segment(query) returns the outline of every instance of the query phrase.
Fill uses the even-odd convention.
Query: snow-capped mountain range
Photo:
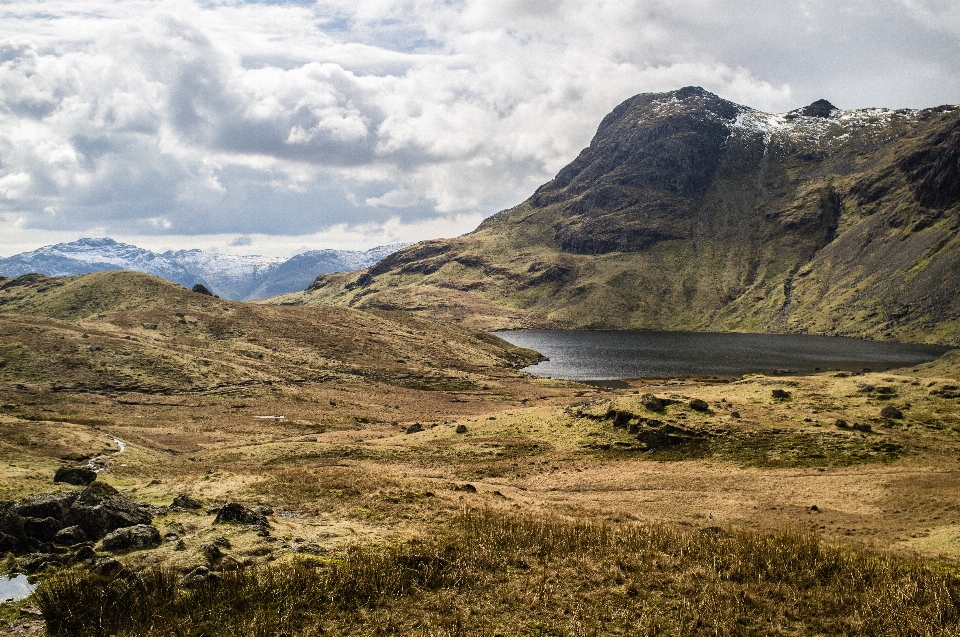
[[[85,238],[73,242],[58,244],[0,259],[0,275],[12,278],[34,272],[50,276],[67,276],[113,269],[138,271],[158,276],[189,287],[201,283],[223,298],[234,300],[251,300],[305,289],[320,274],[341,271],[351,271],[365,268],[409,244],[396,244],[376,247],[366,251],[320,250],[305,252],[288,259],[255,255],[233,256],[193,249],[157,253],[108,238]]]

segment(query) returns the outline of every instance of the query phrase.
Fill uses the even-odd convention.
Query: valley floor
[[[129,573],[161,568],[176,579],[202,565],[222,574],[341,568],[350,551],[394,547],[427,546],[445,563],[465,564],[457,554],[464,516],[478,515],[489,524],[508,519],[522,536],[525,524],[555,525],[561,536],[577,523],[624,534],[659,528],[673,539],[656,549],[675,556],[679,544],[714,534],[751,545],[751,533],[869,556],[945,578],[946,596],[930,614],[944,619],[927,634],[946,634],[960,626],[957,569],[960,552],[960,406],[955,368],[934,365],[879,374],[636,380],[617,390],[490,371],[483,385],[461,390],[424,390],[357,381],[235,386],[196,392],[55,391],[39,385],[0,386],[0,501],[77,488],[51,483],[56,468],[99,456],[100,478],[126,496],[155,506],[154,525],[170,539],[157,548],[116,554]],[[403,613],[403,591],[392,594],[390,604],[359,601],[359,610],[288,618],[290,634],[375,634],[375,624],[389,634],[498,634],[503,622],[479,622],[493,575],[487,574],[455,606],[470,609],[457,628],[438,619]],[[719,605],[712,620],[686,625],[670,607],[691,591],[663,603],[663,620],[644,619],[644,633],[813,634],[895,634],[861,625],[810,623],[802,616],[769,630],[776,604],[754,612],[733,598],[767,593],[745,590]],[[40,621],[16,610],[39,603],[69,604],[61,570],[50,566],[39,574],[47,597],[0,607],[9,631],[41,629]],[[612,616],[554,617],[546,634],[617,634],[640,617],[616,619],[617,601],[604,598]],[[267,533],[257,526],[215,523],[211,511],[228,502],[272,507]],[[655,577],[633,583],[599,578],[596,591],[615,591],[627,601],[656,589]],[[409,585],[438,605],[460,585],[417,582]],[[573,549],[553,556],[561,566],[551,586],[563,588],[563,571],[578,568],[564,559],[588,559]],[[516,548],[519,562],[550,559],[542,545]],[[187,494],[204,505],[197,511],[169,507],[177,494]],[[529,611],[516,616],[516,634],[537,634]],[[699,563],[683,565],[685,587],[694,586]],[[514,585],[529,572],[509,566],[503,577]],[[398,614],[395,628],[382,627],[387,606]],[[130,634],[169,634],[130,624]],[[53,634],[76,634],[63,622],[51,626]],[[212,557],[208,546],[216,540],[224,548]],[[9,556],[4,569],[16,570],[18,560]],[[907,633],[930,621],[919,616]],[[402,572],[430,570],[419,563]],[[519,610],[499,610],[502,620]]]

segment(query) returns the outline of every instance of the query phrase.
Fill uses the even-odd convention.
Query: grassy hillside
[[[472,387],[484,368],[525,366],[538,358],[534,353],[516,348],[493,336],[398,313],[361,312],[347,308],[310,308],[244,304],[220,300],[145,274],[115,271],[58,279],[30,275],[0,283],[0,381],[71,388],[106,389],[152,392],[194,391],[250,385],[265,386],[336,378],[371,379],[401,386]]]
[[[485,221],[477,230],[461,238],[423,242],[399,252],[363,272],[321,276],[306,292],[280,297],[284,303],[402,309],[485,328],[528,327],[702,330],[839,334],[869,338],[960,344],[960,171],[960,108],[944,107],[919,111],[839,111],[820,104],[776,117],[721,100],[698,88],[643,96],[626,101],[605,118],[589,148],[526,201]]]

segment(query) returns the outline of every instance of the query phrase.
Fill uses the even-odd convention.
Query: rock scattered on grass
[[[646,409],[656,412],[662,412],[666,406],[665,401],[652,394],[643,394],[640,399],[641,402]]]
[[[772,398],[776,400],[788,400],[792,397],[791,393],[785,390],[781,389],[773,389],[771,392]]]
[[[880,417],[888,419],[900,419],[904,417],[902,411],[892,405],[888,405],[880,411]]]
[[[694,410],[701,412],[705,412],[709,411],[709,405],[706,401],[699,399],[692,399],[689,403],[689,407]]]
[[[219,508],[213,524],[230,523],[239,523],[264,527],[268,526],[268,521],[264,515],[237,503],[229,503]]]
[[[203,504],[199,501],[185,494],[179,494],[174,499],[170,507],[188,510],[197,510],[203,508]]]
[[[461,424],[456,427],[455,433],[458,434],[464,434],[467,432],[467,428],[465,424]]]
[[[104,537],[101,545],[104,550],[111,551],[130,551],[151,548],[161,543],[161,537],[159,532],[154,526],[147,524],[140,524],[129,527],[121,528],[111,532]]]
[[[97,473],[88,467],[61,467],[55,472],[54,483],[64,483],[79,486],[87,486],[94,482],[97,478]]]
[[[415,423],[408,427],[405,431],[406,434],[411,434],[420,432],[424,431],[424,427],[419,423]]]

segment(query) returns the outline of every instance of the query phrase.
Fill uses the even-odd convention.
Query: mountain
[[[161,254],[106,238],[85,238],[69,243],[63,243],[0,259],[0,275],[14,278],[29,273],[39,273],[48,276],[68,276],[110,270],[131,270],[154,275],[190,287],[200,282],[224,298],[235,300],[248,300],[300,290],[310,284],[318,274],[365,268],[407,244],[381,246],[365,251],[322,250],[306,252],[287,259],[253,255],[235,256],[196,250],[167,251]]]
[[[689,87],[672,92],[638,95],[623,102],[603,119],[590,146],[522,204],[488,218],[473,232],[455,239],[421,242],[389,256],[363,272],[320,276],[306,292],[284,296],[278,302],[402,309],[440,316],[488,329],[527,327],[799,332],[960,344],[960,107],[948,106],[918,110],[840,110],[823,99],[789,113],[769,114],[719,98],[701,88]]]

